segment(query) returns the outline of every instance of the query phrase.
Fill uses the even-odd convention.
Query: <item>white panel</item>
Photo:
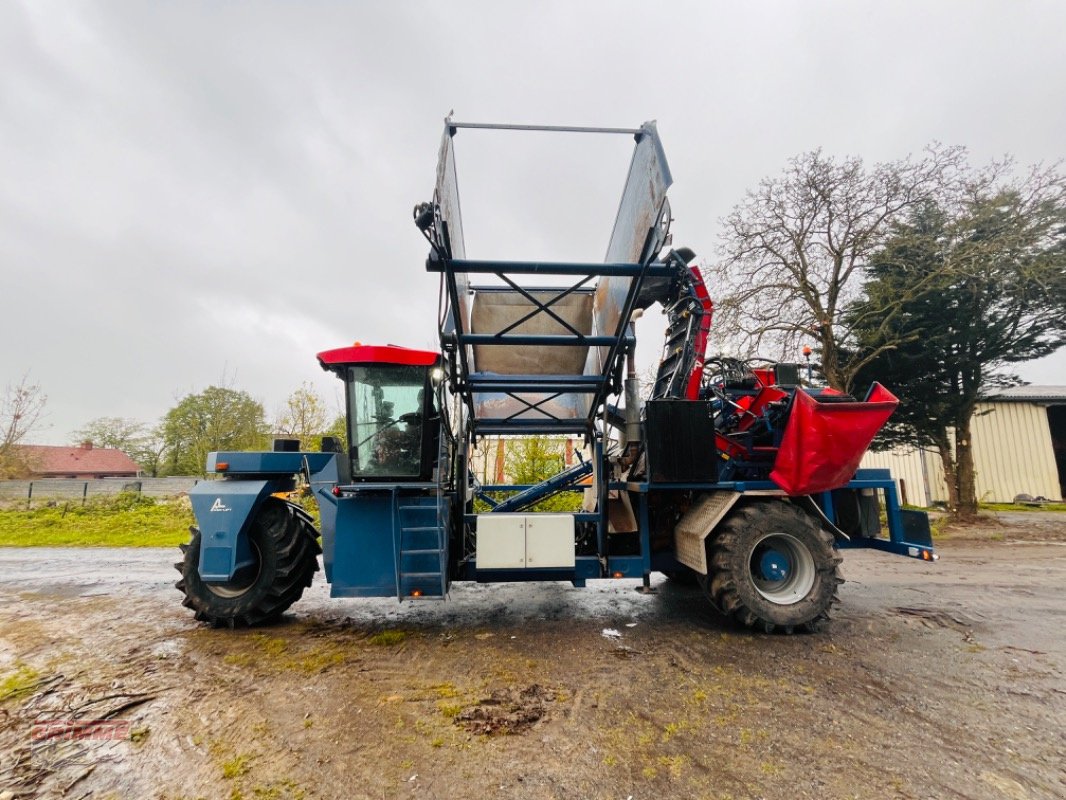
[[[525,537],[525,522],[526,516],[521,514],[491,513],[478,515],[476,565],[478,569],[496,569],[519,568],[526,566]]]
[[[538,514],[526,516],[526,565],[531,568],[550,568],[564,567],[573,568],[575,564],[575,546],[574,519],[572,515],[564,514],[557,515]]]
[[[992,402],[978,404],[971,425],[975,462],[978,500],[982,502],[1011,502],[1019,493],[1059,500],[1060,490],[1046,407],[1032,403],[1018,402]]]

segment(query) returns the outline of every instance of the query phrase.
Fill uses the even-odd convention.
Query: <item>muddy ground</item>
[[[1066,515],[1016,514],[951,536],[940,544],[942,561],[932,564],[867,552],[847,552],[841,605],[824,633],[772,637],[739,632],[714,615],[696,589],[657,582],[658,594],[642,596],[631,581],[604,581],[580,590],[561,584],[455,587],[449,601],[330,600],[322,578],[281,624],[255,631],[210,630],[197,625],[178,603],[169,551],[0,549],[0,685],[10,695],[0,703],[0,797],[261,798],[1042,798],[1066,798]],[[48,736],[41,719],[123,720],[107,740]]]

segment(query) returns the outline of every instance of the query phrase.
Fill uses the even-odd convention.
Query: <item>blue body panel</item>
[[[447,593],[449,581],[450,497],[438,495],[435,484],[360,484],[340,487],[335,453],[266,452],[248,453],[222,452],[209,455],[209,470],[224,464],[225,480],[200,482],[189,494],[201,530],[200,573],[204,581],[225,582],[253,559],[248,534],[251,520],[265,497],[290,488],[296,472],[306,475],[320,510],[323,556],[326,576],[335,597],[438,596]],[[618,576],[647,579],[652,569],[678,569],[672,551],[651,553],[648,493],[716,489],[747,491],[777,489],[768,480],[695,484],[619,483],[609,487],[634,493],[640,540],[639,554],[613,555],[607,549],[606,527],[600,513],[575,514],[575,520],[598,523],[599,550],[607,557],[605,565],[598,556],[579,556],[572,570],[508,570],[476,571],[472,562],[461,564],[457,578],[480,581],[569,580],[582,587],[588,579]],[[888,470],[859,470],[845,489],[883,491],[888,525],[887,535],[866,536],[837,541],[840,547],[865,547],[925,559],[935,558],[925,513],[900,509],[893,480]],[[831,492],[814,498],[831,522],[836,516]],[[528,494],[546,491],[543,483]],[[468,515],[467,521],[476,525],[476,515]]]
[[[306,471],[312,474],[322,471],[328,462],[336,458],[335,454],[318,452],[276,452],[272,451],[250,452],[225,451],[209,453],[207,459],[207,472],[221,472],[227,475],[284,475],[289,476]],[[225,469],[219,470],[218,465],[223,463],[227,465]]]
[[[333,494],[333,489],[339,484],[339,478],[336,458],[331,458],[316,472],[312,472],[309,478],[309,483],[320,512],[320,530],[322,537],[323,559],[327,582],[333,582],[332,569],[334,558],[334,546],[336,538],[338,498]]]
[[[852,480],[840,489],[856,491],[879,490],[884,493],[888,537],[854,536],[847,540],[836,541],[839,548],[868,548],[924,560],[934,560],[936,556],[929,529],[928,516],[924,511],[904,510],[900,508],[895,482],[889,469],[858,469]],[[638,493],[642,546],[647,530],[645,497],[649,492],[726,490],[740,492],[780,492],[780,488],[771,481],[746,480],[711,483],[631,483],[617,482],[609,484],[611,489],[622,489]],[[836,523],[836,514],[831,491],[812,496],[830,522]]]
[[[227,465],[221,472],[226,476],[223,480],[199,482],[189,493],[196,519],[201,532],[199,573],[204,582],[225,582],[231,579],[238,569],[254,562],[248,538],[249,524],[262,501],[272,494],[292,489],[294,474],[309,471],[311,479],[336,481],[336,457],[333,453],[272,452],[211,452],[207,459],[207,471],[217,473],[221,464]],[[320,507],[325,505],[319,497]]]
[[[256,510],[264,498],[284,487],[278,479],[201,481],[190,490],[189,494],[195,516],[201,532],[199,570],[200,577],[206,582],[224,582],[232,578],[238,569],[253,563],[253,555],[248,541],[247,530]]]
[[[327,567],[331,583],[331,597],[370,597],[393,596],[397,595],[396,564],[393,530],[395,522],[393,496],[390,490],[362,492],[341,498],[336,505],[336,534],[328,547]]]
[[[346,487],[343,495],[337,499],[335,528],[332,532],[323,527],[323,550],[333,597],[444,596],[447,591],[448,530],[445,524],[450,514],[450,497],[436,494],[436,487],[412,484],[367,484],[356,487]]]

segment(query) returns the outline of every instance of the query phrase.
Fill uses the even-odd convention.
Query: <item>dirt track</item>
[[[565,585],[457,586],[447,603],[329,600],[324,582],[317,583],[282,624],[254,632],[201,629],[178,603],[171,553],[152,550],[0,550],[0,681],[24,664],[37,671],[22,696],[0,703],[0,796],[215,798],[852,798],[1066,798],[1066,515],[1018,515],[942,543],[937,565],[870,553],[846,553],[843,603],[824,634],[769,637],[738,632],[716,617],[696,590],[663,583],[654,597],[639,594],[630,581],[602,582],[582,591]],[[33,740],[32,725],[41,718],[102,718],[131,719],[132,736],[119,741]]]

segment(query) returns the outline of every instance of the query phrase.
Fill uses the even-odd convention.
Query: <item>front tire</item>
[[[712,571],[707,587],[711,600],[720,611],[745,627],[756,627],[768,633],[778,630],[787,634],[799,630],[814,631],[828,618],[830,607],[838,601],[837,588],[844,581],[839,571],[841,558],[833,546],[833,537],[805,512],[784,500],[749,503],[732,513],[708,542],[708,562]]]
[[[218,627],[252,626],[272,622],[301,597],[304,589],[311,585],[321,551],[315,530],[305,511],[275,498],[267,498],[257,511],[248,529],[249,542],[256,561],[253,566],[239,572],[226,584],[206,583],[200,579],[199,568],[201,533],[197,527],[191,527],[192,536],[189,543],[181,546],[184,559],[174,565],[183,577],[174,585],[184,594],[183,605],[193,610],[196,619]]]

